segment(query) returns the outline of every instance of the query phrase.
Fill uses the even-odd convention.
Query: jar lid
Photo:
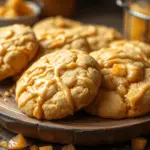
[[[140,1],[140,3],[138,2],[132,3],[129,7],[128,1],[126,0],[125,1],[121,0],[116,0],[117,5],[124,8],[125,9],[130,13],[128,14],[130,14],[141,19],[143,19],[149,21],[150,21],[150,10],[149,12],[150,6],[150,2],[148,6],[147,3],[149,2],[144,1],[146,2]],[[145,9],[144,8],[144,7],[148,9],[147,10]]]

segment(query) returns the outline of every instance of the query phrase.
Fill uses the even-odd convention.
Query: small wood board
[[[56,121],[45,121],[41,120],[41,121],[31,118],[25,115],[17,108],[17,104],[14,96],[5,98],[2,96],[0,98],[0,125],[11,131],[15,133],[20,133],[26,136],[35,138],[54,143],[70,144],[91,145],[111,143],[119,142],[133,138],[137,136],[148,134],[150,133],[150,114],[140,117],[129,119],[117,120],[105,119],[101,119],[98,117],[90,116],[82,112],[77,113],[73,116],[68,118]],[[6,80],[0,83],[0,96],[12,86],[12,82],[10,80]]]

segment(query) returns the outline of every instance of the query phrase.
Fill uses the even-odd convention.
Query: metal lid
[[[131,9],[130,8],[127,2],[127,0],[116,0],[116,4],[121,7],[122,7],[128,11],[129,13],[130,14],[141,19],[143,19],[149,21],[150,21],[150,16],[146,15]]]

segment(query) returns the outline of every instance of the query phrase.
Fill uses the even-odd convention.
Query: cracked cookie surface
[[[95,51],[107,46],[112,42],[116,40],[122,39],[122,37],[120,33],[116,30],[115,29],[104,26],[97,25],[96,27],[95,25],[96,31],[95,29],[95,34],[92,35],[87,38],[89,39],[87,39],[93,51]]]
[[[69,29],[77,27],[81,25],[81,23],[77,21],[76,21],[66,18],[59,16],[55,16],[57,17],[50,17],[43,20],[34,25],[33,29],[36,34],[38,35],[39,33],[47,31],[53,29]]]
[[[82,25],[82,26],[67,30],[57,29],[58,30],[53,29],[48,31],[42,32],[39,34],[37,34],[37,38],[39,41],[41,45],[40,55],[42,56],[42,55],[53,52],[54,51],[64,49],[76,49],[80,50],[85,51],[88,53],[99,49],[103,47],[107,46],[114,40],[121,38],[121,36],[118,32],[113,29],[104,27],[98,27],[91,25]]]
[[[21,77],[17,83],[16,90],[16,99],[18,103],[18,107],[26,114],[31,117],[34,117],[40,119],[45,119],[49,120],[54,119],[60,119],[72,115],[76,111],[81,109],[91,103],[97,93],[97,91],[101,81],[101,75],[98,64],[93,58],[86,53],[81,51],[71,49],[73,50],[67,50],[57,51],[46,55],[42,57],[30,67],[27,70]]]
[[[56,17],[51,17],[42,21],[36,25],[33,28],[37,37],[39,37],[46,32],[52,33],[52,31],[54,32],[63,31],[73,35],[74,37],[75,35],[81,38],[84,38],[90,46],[91,50],[91,51],[95,51],[100,49],[100,48],[108,46],[110,43],[111,42],[117,40],[122,39],[122,37],[120,33],[116,30],[115,29],[100,25],[93,25],[83,24],[79,22],[65,18],[58,16]]]
[[[97,60],[101,69],[102,77],[102,84],[98,94],[94,101],[90,104],[86,110],[89,114],[97,115],[104,118],[112,118],[117,119],[122,118],[139,116],[149,112],[150,110],[150,45],[137,41],[119,41],[117,42],[113,42],[110,46],[110,48],[104,48],[98,51],[90,53],[90,55]]]
[[[78,34],[74,34],[68,31],[62,30],[57,30],[55,31],[50,31],[44,32],[37,36],[37,38],[40,44],[40,48],[39,52],[38,57],[40,57],[46,54],[56,51],[66,49],[76,49],[87,52],[88,53],[92,51],[92,50],[87,40],[87,39],[82,36]]]
[[[80,35],[80,37],[82,37],[86,38],[93,52],[94,51],[98,50],[104,47],[108,47],[111,42],[122,39],[122,37],[120,33],[116,30],[113,28],[108,27],[100,25],[89,25],[83,24],[85,25],[82,25],[78,27],[71,29],[70,32],[74,33],[72,34]]]
[[[30,27],[22,25],[16,25],[18,24],[10,26],[0,28],[0,80],[2,80],[8,77],[13,76],[17,74],[25,68],[35,55],[38,49],[38,43],[35,36]]]

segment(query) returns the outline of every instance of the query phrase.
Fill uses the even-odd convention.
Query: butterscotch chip
[[[5,97],[10,97],[11,95],[12,94],[8,91],[7,90],[4,94]]]
[[[9,89],[9,93],[11,93],[11,95],[15,93],[15,87],[16,89],[15,84]]]
[[[25,68],[35,55],[38,49],[38,44],[34,34],[31,29],[30,27],[22,25],[13,25],[11,26],[0,28],[0,80],[2,80],[6,78],[17,74]]]
[[[40,119],[46,119],[50,120],[53,119],[60,119],[72,115],[76,111],[88,105],[92,102],[97,92],[101,80],[101,76],[98,64],[93,58],[86,53],[78,50],[63,50],[61,51],[57,51],[46,55],[42,57],[30,67],[27,70],[21,77],[17,83],[16,88],[16,99],[18,103],[18,107],[26,114],[31,117],[34,117]]]
[[[10,87],[9,91],[12,95],[15,91],[15,89],[11,88]]]
[[[9,140],[9,142],[5,141],[5,140],[0,142],[0,147],[2,147],[10,150],[11,149],[15,150],[16,149],[22,149],[26,147],[27,147],[27,142],[25,138],[20,134],[18,134],[18,135]]]
[[[121,64],[114,64],[112,68],[112,74],[114,74],[114,75],[123,77],[127,75],[127,73],[126,66]]]
[[[26,140],[22,134],[18,134],[18,135],[14,137],[9,141],[8,145],[8,149],[22,149],[26,147],[27,147],[28,144]]]
[[[134,138],[136,139],[132,139],[132,150],[145,150],[146,144],[147,144],[147,140],[144,138]]]
[[[53,147],[51,146],[43,146],[38,148],[40,149],[38,150],[53,150]]]
[[[29,147],[29,150],[39,150],[39,148],[35,145],[33,145]]]
[[[72,144],[68,144],[70,145],[67,145],[61,148],[63,149],[60,150],[76,150],[76,149]]]
[[[53,29],[69,29],[77,27],[81,25],[81,23],[77,21],[65,18],[60,16],[55,16],[57,17],[50,17],[43,20],[34,25],[33,29],[36,34],[41,33],[39,32],[43,32]]]
[[[116,118],[114,119],[129,117],[133,117],[137,116],[142,115],[150,111],[150,103],[149,99],[150,95],[150,45],[137,41],[119,41],[111,44],[109,48],[104,48],[98,51],[90,53],[90,55],[98,61],[102,74],[102,85],[97,96],[92,104],[90,104],[86,110],[88,113],[100,116],[106,118]]]

